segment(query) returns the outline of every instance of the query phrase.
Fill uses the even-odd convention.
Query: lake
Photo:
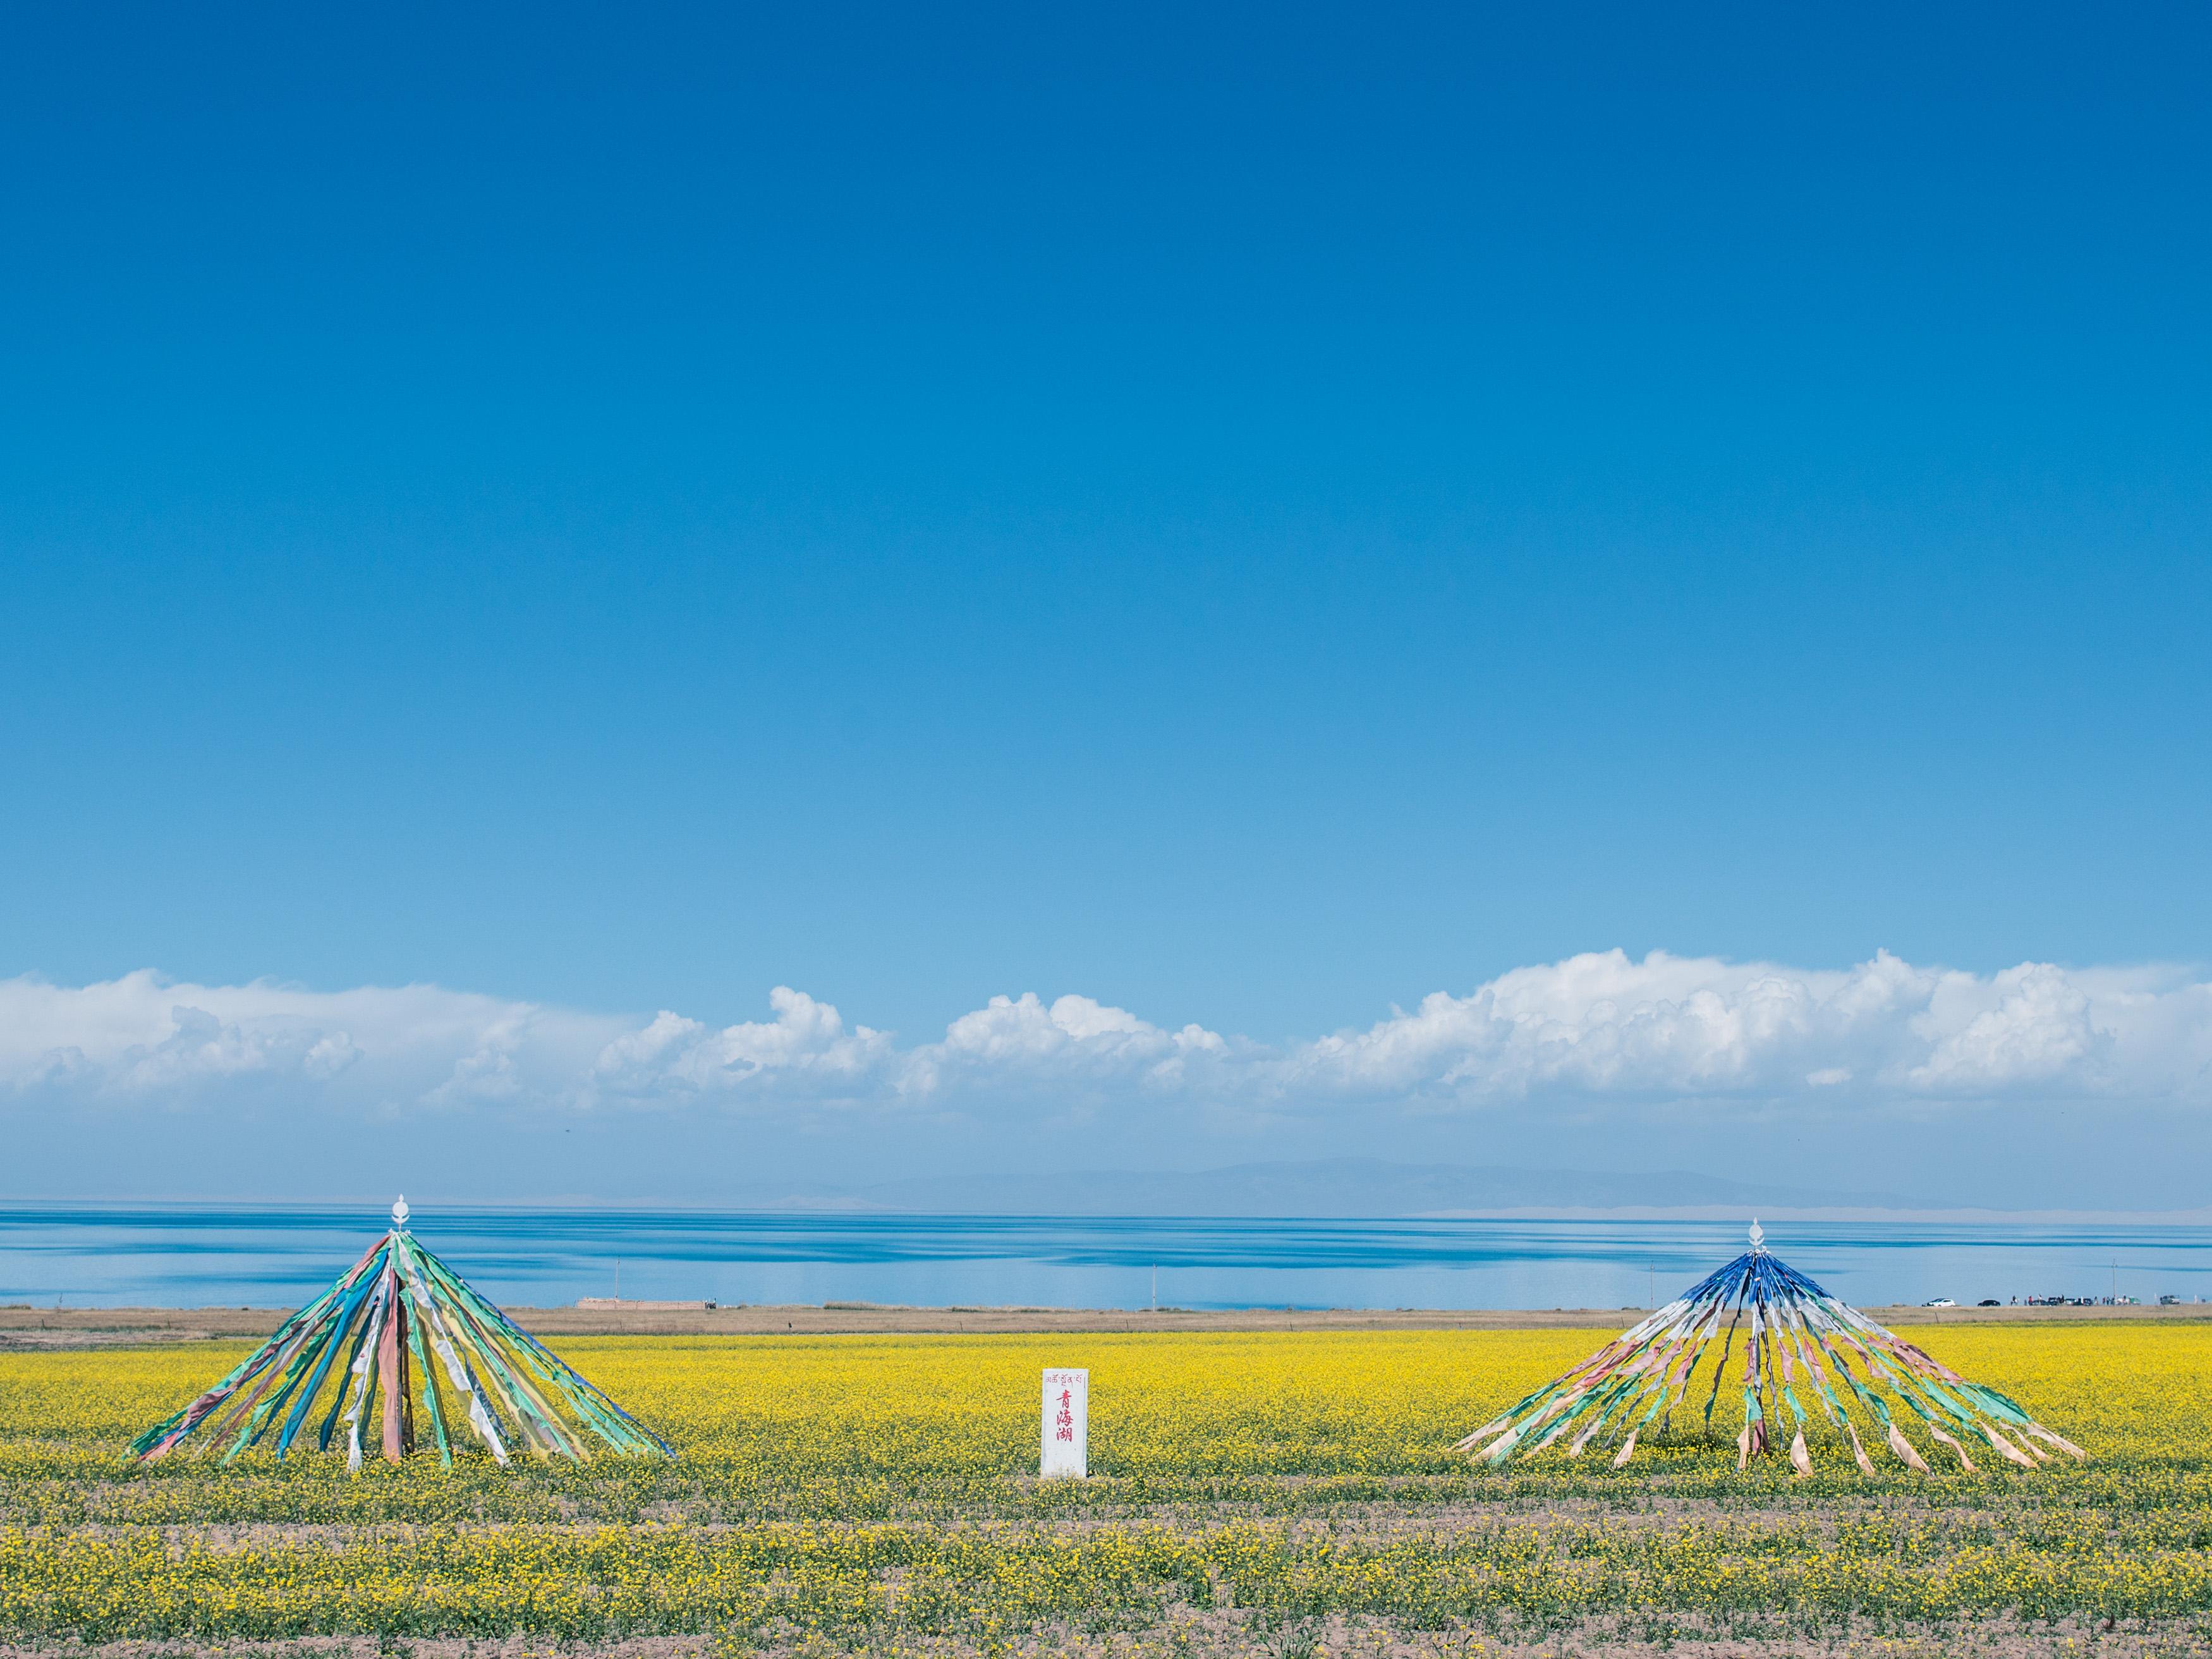
[[[542,1307],[593,1296],[794,1304],[832,1301],[1127,1308],[1162,1306],[1425,1308],[1641,1307],[1669,1296],[1743,1249],[1744,1226],[1730,1220],[1297,1219],[933,1216],[872,1212],[744,1212],[639,1208],[536,1208],[426,1205],[412,1217],[416,1236],[497,1301]],[[387,1224],[381,1206],[0,1205],[0,1302],[82,1305],[296,1305],[334,1279]],[[2160,1225],[1771,1221],[1769,1247],[1846,1300],[1867,1304],[2038,1295],[2212,1296],[2212,1228]]]

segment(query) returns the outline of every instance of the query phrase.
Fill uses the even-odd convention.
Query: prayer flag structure
[[[1813,1473],[1803,1431],[1809,1418],[1800,1389],[1848,1440],[1861,1472],[1875,1473],[1851,1409],[1903,1462],[1924,1474],[1929,1467],[1899,1424],[1900,1409],[1972,1472],[1967,1441],[1984,1442],[2001,1457],[2031,1470],[2048,1458],[2038,1441],[2082,1460],[2085,1452],[2036,1422],[2016,1403],[1995,1389],[1969,1382],[1832,1295],[1765,1249],[1763,1231],[1752,1223],[1749,1249],[1552,1382],[1525,1398],[1457,1444],[1493,1466],[1565,1443],[1565,1455],[1580,1455],[1589,1445],[1617,1446],[1612,1467],[1624,1468],[1655,1420],[1662,1433],[1692,1388],[1694,1374],[1717,1336],[1722,1341],[1702,1412],[1709,1425],[1740,1328],[1745,1345],[1742,1375],[1744,1423],[1737,1439],[1739,1471],[1753,1455],[1772,1452],[1772,1426],[1785,1407],[1794,1422],[1788,1458],[1799,1476]]]
[[[226,1462],[267,1439],[281,1459],[311,1424],[317,1449],[325,1450],[343,1423],[349,1468],[357,1472],[363,1462],[363,1432],[374,1408],[384,1459],[396,1463],[417,1447],[417,1401],[441,1459],[450,1465],[462,1422],[502,1466],[517,1449],[544,1456],[588,1457],[594,1443],[619,1453],[674,1456],[674,1451],[503,1314],[411,1237],[404,1197],[392,1206],[391,1230],[323,1294],[290,1316],[270,1339],[218,1383],[131,1444],[130,1457],[150,1463],[204,1430],[203,1445],[227,1443]]]

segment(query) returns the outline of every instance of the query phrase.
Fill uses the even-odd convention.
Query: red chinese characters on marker
[[[1081,1477],[1087,1474],[1087,1416],[1089,1378],[1088,1370],[1051,1368],[1043,1371],[1040,1425],[1040,1475],[1045,1478],[1065,1476]]]

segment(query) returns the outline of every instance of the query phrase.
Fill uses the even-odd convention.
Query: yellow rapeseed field
[[[1891,1462],[1869,1480],[1833,1438],[1814,1441],[1815,1475],[1796,1480],[1778,1457],[1738,1475],[1726,1398],[1711,1426],[1651,1443],[1626,1471],[1553,1455],[1490,1471],[1449,1450],[1459,1437],[1597,1345],[1592,1331],[1133,1336],[575,1339],[561,1345],[572,1363],[680,1449],[678,1461],[441,1467],[433,1456],[349,1478],[335,1455],[248,1456],[228,1467],[191,1452],[140,1470],[120,1463],[123,1444],[241,1358],[241,1344],[0,1355],[0,1641],[165,1638],[199,1643],[367,1632],[390,1638],[514,1635],[588,1641],[680,1634],[720,1648],[1060,1650],[1139,1642],[1197,1615],[1284,1653],[1350,1628],[1519,1640],[1603,1620],[1634,1637],[1948,1628],[1975,1619],[2202,1633],[2212,1619],[2212,1458],[2201,1426],[2212,1386],[2212,1328],[2148,1324],[1932,1328],[1923,1344],[1942,1360],[2011,1395],[2093,1454],[2088,1464],[1916,1474]],[[1091,1370],[1091,1481],[1036,1482],[1037,1375],[1044,1364],[1086,1364]]]

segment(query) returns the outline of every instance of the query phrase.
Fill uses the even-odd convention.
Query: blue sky
[[[785,986],[916,1054],[994,997],[1085,998],[1167,1033],[1191,1026],[1282,1055],[1527,969],[1611,951],[1847,975],[1881,952],[1972,977],[1992,1012],[2024,964],[2087,975],[2166,963],[2185,1041],[2072,1094],[2049,1067],[1943,1109],[1959,1148],[2031,1108],[2036,1133],[2202,1148],[2197,986],[2212,920],[2205,653],[2212,268],[2202,13],[2011,8],[1500,15],[1217,8],[1078,11],[404,9],[350,18],[246,9],[19,12],[1,21],[0,543],[0,966],[33,1009],[0,1052],[90,1054],[31,993],[161,975],[131,1049],[153,1054],[241,987],[429,987],[642,1032],[662,1010],[711,1031],[765,1021]],[[1407,1153],[1559,1150],[1554,1135],[1405,1104],[1451,1068],[1297,1131],[1226,1126],[1188,1157],[1395,1139]],[[745,1120],[776,1170],[805,1174],[872,1146],[956,1166],[994,1149],[988,1091],[939,1107],[982,1129]],[[119,1104],[41,1059],[9,1085],[59,1190],[87,1191]],[[1710,1090],[1695,1074],[1638,1093],[1633,1134],[1578,1093],[1566,1149],[1607,1164],[1734,1145],[1680,1128]],[[1884,1111],[1921,1092],[1972,1011],[1887,1060],[1815,1054]],[[1127,1152],[1116,1091],[1048,1075],[1015,1090],[1028,1110],[1103,1113],[1075,1157]],[[1803,1107],[1787,1066],[1730,1097],[1770,1127]],[[344,1110],[414,1109],[396,1072]],[[191,1109],[247,1113],[233,1071]],[[255,1110],[316,1099],[290,1072]]]

